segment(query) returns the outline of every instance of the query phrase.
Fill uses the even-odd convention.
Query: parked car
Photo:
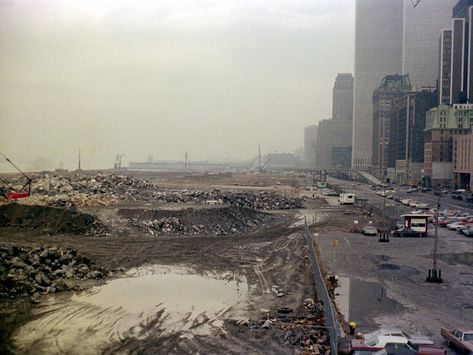
[[[473,354],[473,330],[469,330],[457,328],[453,329],[441,328],[441,334],[446,340],[448,346],[456,349],[467,354]]]
[[[447,228],[451,230],[455,230],[455,231],[462,227],[464,224],[464,223],[459,221],[456,221],[452,222],[448,224],[447,223]]]
[[[405,333],[399,328],[381,328],[381,329],[365,334],[363,339],[352,339],[350,345],[352,352],[361,351],[373,351],[376,355],[378,350],[380,354],[397,354],[397,349],[407,350],[406,354],[412,353],[422,355],[445,355],[445,350],[433,346],[433,341],[425,336],[410,336]]]
[[[412,188],[408,188],[406,191],[406,193],[413,193],[418,192],[418,188],[416,187],[410,187]]]
[[[422,192],[427,192],[431,191],[431,188],[427,187],[423,187],[425,188],[422,188]]]
[[[468,227],[462,230],[462,233],[468,237],[473,237],[473,227],[469,226],[471,227]]]
[[[378,232],[377,228],[376,228],[372,226],[366,226],[362,228],[361,233],[364,235],[371,235],[376,236]]]
[[[404,227],[403,227],[391,232],[392,236],[397,237],[423,237],[424,235],[424,233],[422,233],[415,231],[412,229]]]

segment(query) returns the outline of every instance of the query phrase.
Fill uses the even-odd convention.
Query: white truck
[[[352,206],[355,202],[355,194],[351,193],[341,193],[338,200],[341,206],[342,205],[347,204],[352,204]]]

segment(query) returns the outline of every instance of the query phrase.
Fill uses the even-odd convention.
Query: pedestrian
[[[350,335],[354,335],[355,334],[356,326],[357,326],[356,322],[352,321],[348,324],[349,327]]]

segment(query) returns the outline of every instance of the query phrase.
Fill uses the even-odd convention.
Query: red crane
[[[7,157],[2,153],[0,151],[0,155],[2,155],[8,163],[9,163],[26,178],[26,182],[23,186],[19,191],[15,191],[10,187],[9,189],[12,191],[7,191],[4,189],[0,188],[0,196],[6,197],[5,198],[9,201],[13,201],[21,198],[25,198],[30,196],[31,192],[31,187],[32,179],[28,176],[22,171]]]

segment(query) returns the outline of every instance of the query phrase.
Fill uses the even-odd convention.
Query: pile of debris
[[[21,205],[17,203],[0,206],[0,227],[10,227],[29,228],[33,229],[39,233],[55,234],[68,233],[85,236],[102,236],[107,234],[107,229],[103,223],[94,216],[71,209],[65,209],[49,207]]]
[[[172,203],[213,204],[221,205],[226,204],[260,210],[285,210],[302,208],[301,199],[290,196],[280,195],[270,191],[252,192],[228,192],[217,190],[208,191],[194,190],[166,191],[147,181],[124,175],[104,174],[96,174],[92,176],[74,174],[62,176],[57,176],[46,174],[33,175],[33,183],[30,197],[17,201],[22,204],[49,206],[54,207],[91,206],[115,204],[121,200]],[[21,187],[19,179],[14,179],[9,182],[12,186]]]
[[[276,218],[269,214],[246,208],[230,206],[224,206],[222,207],[197,209],[189,208],[182,210],[161,210],[139,209],[120,209],[117,214],[124,220],[133,226],[144,230],[151,235],[222,235],[235,234],[252,231],[257,229],[263,224]]]
[[[0,245],[0,298],[21,296],[26,295],[32,295],[32,300],[36,302],[41,294],[55,293],[72,289],[73,280],[98,279],[108,276],[108,272],[104,269],[95,265],[86,257],[79,255],[76,250],[68,248],[64,250],[58,247],[42,246],[34,249],[9,245]]]
[[[285,307],[278,309],[276,314],[269,314],[265,319],[244,321],[235,321],[238,326],[247,326],[251,332],[272,332],[273,335],[280,343],[300,349],[305,354],[327,355],[331,354],[329,334],[325,324],[323,313],[323,306],[321,302],[315,302],[313,298],[307,298],[304,302],[304,307],[300,315],[292,315],[293,311],[292,309]]]

